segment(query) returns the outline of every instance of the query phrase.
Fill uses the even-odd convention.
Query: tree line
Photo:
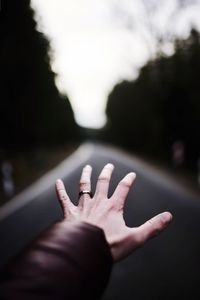
[[[124,81],[115,86],[109,96],[106,111],[108,121],[104,130],[106,139],[136,152],[160,157],[168,161],[172,160],[172,153],[174,149],[182,151],[182,164],[191,169],[196,169],[200,156],[200,85],[199,81],[200,71],[200,34],[196,29],[192,29],[188,38],[184,39],[177,39],[174,43],[174,51],[173,55],[169,56],[160,53],[143,67],[141,69],[138,78],[133,81]]]
[[[67,96],[61,95],[58,90],[55,84],[55,75],[50,66],[50,47],[47,39],[44,34],[38,31],[34,17],[34,13],[30,6],[30,0],[9,0],[4,2],[1,9],[0,30],[0,40],[1,44],[0,51],[0,67],[2,76],[0,83],[0,147],[1,151],[20,151],[23,149],[66,143],[77,138],[78,128],[75,123],[72,109]]]

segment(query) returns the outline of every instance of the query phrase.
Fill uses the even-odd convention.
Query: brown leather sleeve
[[[5,300],[9,300],[24,299],[29,300],[66,299],[100,299],[107,285],[113,262],[110,250],[105,238],[104,233],[101,229],[92,225],[83,222],[75,223],[60,222],[53,225],[26,249],[3,274],[0,286],[0,299]]]

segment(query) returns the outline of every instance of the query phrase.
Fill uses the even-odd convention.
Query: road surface
[[[111,162],[116,166],[112,177],[109,194],[112,194],[119,180],[130,171],[137,172],[137,178],[126,202],[124,217],[128,226],[138,226],[156,214],[166,210],[171,211],[174,217],[173,221],[165,232],[148,242],[143,248],[139,249],[127,258],[114,266],[110,281],[102,300],[150,300],[200,299],[199,279],[200,275],[200,198],[176,183],[164,174],[143,162],[119,150],[101,145],[89,144],[83,144],[73,155],[18,196],[5,206],[0,209],[0,239],[1,243],[0,250],[0,267],[3,267],[5,263],[40,232],[61,217],[61,211],[56,199],[54,188],[54,183],[57,178],[63,178],[70,197],[76,200],[78,195],[78,183],[82,167],[87,163],[93,165],[92,184],[94,192],[96,179],[104,164]]]

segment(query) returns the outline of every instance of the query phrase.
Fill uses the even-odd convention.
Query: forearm
[[[53,225],[34,242],[16,261],[7,271],[1,283],[0,292],[2,299],[81,299],[85,297],[87,299],[99,299],[101,296],[108,282],[112,266],[112,258],[109,246],[106,241],[103,231],[99,228],[83,222],[76,223],[60,222]]]

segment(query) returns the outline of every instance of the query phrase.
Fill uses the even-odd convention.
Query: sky
[[[164,36],[166,40],[161,49],[169,55],[173,53],[173,47],[171,41],[174,36],[187,37],[192,25],[200,29],[200,0],[147,0],[32,0],[31,3],[35,13],[38,29],[46,34],[50,41],[51,46],[52,68],[56,75],[56,84],[60,92],[68,96],[74,112],[76,121],[80,126],[92,128],[101,128],[106,122],[105,108],[108,96],[116,84],[124,80],[133,80],[138,74],[139,68],[147,62],[156,52],[158,38]],[[177,6],[180,1],[184,7]],[[186,5],[190,1],[190,5]]]

